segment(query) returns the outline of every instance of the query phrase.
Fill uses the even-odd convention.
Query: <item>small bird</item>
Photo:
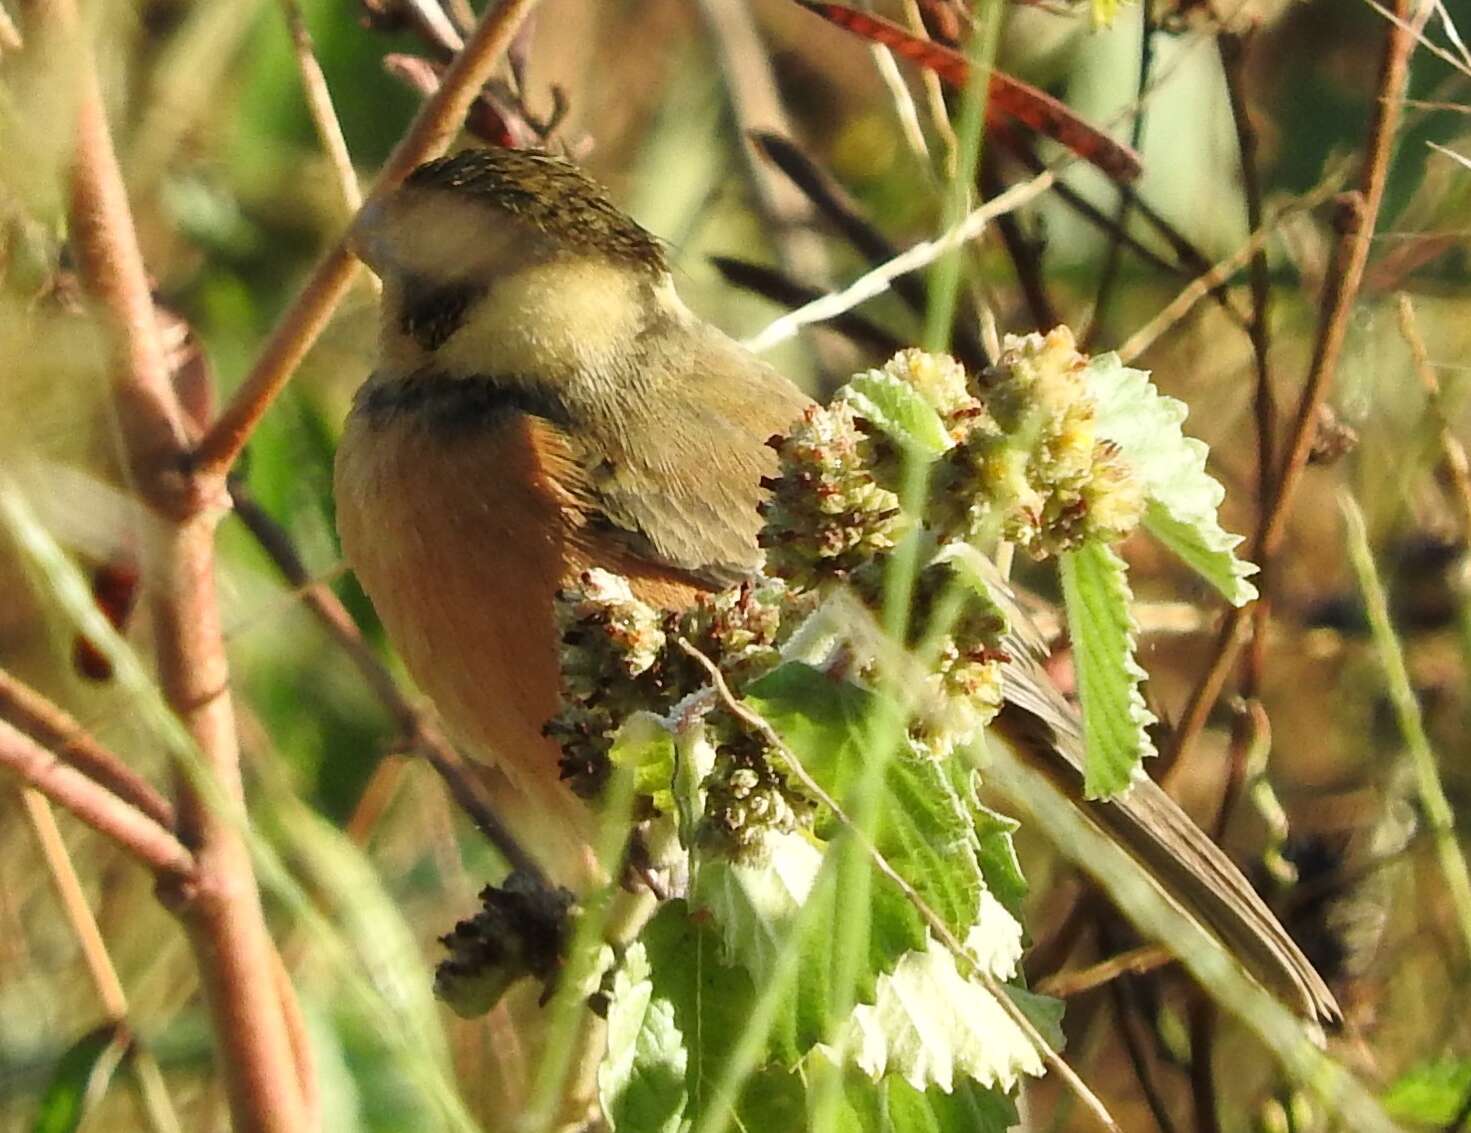
[[[471,150],[418,167],[400,188],[365,207],[353,229],[353,248],[383,280],[380,363],[356,396],[338,451],[335,479],[338,526],[346,554],[408,668],[463,745],[494,764],[526,801],[518,816],[537,822],[537,841],[584,838],[590,812],[559,779],[559,749],[542,731],[560,707],[555,594],[595,566],[627,577],[636,596],[659,609],[676,610],[759,571],[761,481],[776,470],[769,438],[788,429],[811,402],[786,378],[688,310],[675,292],[663,247],[574,165],[531,150]],[[1207,922],[1252,972],[1306,1015],[1332,1021],[1339,1012],[1330,991],[1241,873],[1164,792],[1145,778],[1111,801],[1084,801],[1077,713],[1042,671],[1045,646],[1015,609],[1004,709],[992,731],[1042,767],[1149,868],[1169,893]]]

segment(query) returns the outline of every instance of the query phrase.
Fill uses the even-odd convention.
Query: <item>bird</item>
[[[585,839],[590,808],[559,779],[559,748],[542,730],[560,707],[556,594],[595,567],[623,575],[635,596],[660,610],[678,611],[759,571],[762,483],[777,470],[770,438],[788,429],[813,403],[791,381],[690,310],[677,295],[665,248],[577,166],[535,150],[469,148],[418,167],[396,188],[364,206],[350,233],[350,247],[383,281],[378,365],[356,392],[337,450],[334,479],[337,524],[344,552],[410,673],[463,747],[495,768],[512,790],[512,814],[545,844]],[[1133,853],[1171,896],[1209,925],[1252,973],[1304,1016],[1331,1023],[1340,1016],[1333,994],[1241,872],[1161,788],[1144,776],[1115,798],[1089,801],[1082,792],[1083,747],[1077,711],[1043,669],[1048,646],[997,580],[1010,617],[1004,707],[991,728]]]

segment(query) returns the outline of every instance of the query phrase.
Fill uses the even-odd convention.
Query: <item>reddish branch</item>
[[[193,855],[167,828],[111,792],[6,721],[0,720],[0,766],[20,777],[23,781],[94,829],[104,835],[157,874],[176,882],[186,882],[193,877],[195,866]]]
[[[254,429],[326,325],[351,280],[356,262],[341,239],[321,260],[298,297],[277,323],[257,360],[235,396],[194,451],[193,462],[196,474],[204,483],[220,484]],[[368,199],[372,201],[396,186],[415,166],[445,150],[464,120],[465,115],[537,0],[503,0],[489,9],[440,84],[388,158]]]
[[[242,801],[237,742],[214,584],[213,540],[216,515],[200,485],[182,472],[187,445],[185,420],[159,340],[153,304],[89,49],[69,0],[61,0],[48,10],[82,57],[70,211],[70,234],[83,282],[109,322],[114,349],[114,392],[135,483],[161,519],[146,563],[155,583],[149,587],[160,682],[165,698],[186,724],[223,796],[234,804]],[[181,839],[194,850],[195,872],[187,889],[175,891],[177,910],[191,942],[212,1017],[222,1075],[237,1133],[295,1133],[306,1128],[306,1117],[279,996],[273,993],[272,950],[248,853],[233,819],[213,812],[180,775],[177,812]]]
[[[99,744],[72,716],[0,668],[0,717],[121,800],[148,816],[164,829],[173,830],[175,821],[174,809],[165,797],[113,753]]]

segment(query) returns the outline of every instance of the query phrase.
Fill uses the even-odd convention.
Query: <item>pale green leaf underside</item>
[[[614,978],[607,1014],[607,1048],[597,1074],[599,1097],[610,1128],[637,1133],[671,1133],[680,1128],[687,1102],[686,1080],[688,1053],[670,1001],[655,997],[648,958],[643,943],[635,942],[627,951],[623,965]]]
[[[858,1005],[837,1040],[826,1049],[830,1058],[855,1065],[874,1081],[888,1074],[898,1075],[918,1091],[934,1085],[949,1093],[964,1078],[1009,1091],[1022,1074],[1040,1076],[1044,1069],[1039,1053],[986,987],[964,975],[952,953],[931,936],[923,950],[907,953],[893,971],[880,979],[874,1005]],[[999,979],[1011,977],[1021,954],[1021,927],[997,901],[987,894],[982,901],[980,919],[966,940],[966,948],[974,960]]]
[[[853,377],[843,395],[859,414],[898,443],[930,458],[938,457],[954,446],[944,424],[937,412],[914,387],[898,378],[878,371],[871,371]]]
[[[1094,356],[1087,372],[1090,391],[1097,405],[1098,436],[1117,444],[1144,485],[1150,501],[1145,520],[1145,528],[1238,607],[1256,596],[1256,588],[1247,580],[1257,567],[1236,557],[1235,550],[1242,538],[1221,528],[1217,513],[1225,494],[1222,486],[1206,470],[1207,445],[1181,431],[1188,410],[1182,402],[1159,393],[1144,371],[1124,367],[1114,353]]]
[[[1146,674],[1134,658],[1135,625],[1129,608],[1130,596],[1124,561],[1106,544],[1091,542],[1060,557],[1061,579],[1081,698],[1086,751],[1085,792],[1091,799],[1111,795],[1126,788],[1143,758],[1155,753],[1146,728],[1155,720],[1146,707],[1139,687]]]

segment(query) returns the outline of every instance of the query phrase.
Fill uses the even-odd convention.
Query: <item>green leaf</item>
[[[106,1024],[86,1034],[63,1053],[42,1096],[32,1127],[33,1133],[70,1133],[79,1128],[85,1115],[98,1103],[108,1087],[123,1052],[117,1029]]]
[[[678,1130],[688,1101],[685,1083],[688,1059],[684,1038],[675,1022],[674,1006],[666,999],[654,997],[648,957],[643,943],[632,944],[614,978],[607,1014],[607,1050],[598,1072],[599,1096],[610,1128],[640,1133],[673,1133]]]
[[[771,839],[769,859],[761,865],[743,865],[727,862],[707,862],[699,872],[693,901],[710,914],[720,932],[720,959],[747,971],[758,988],[774,981],[784,949],[797,948],[796,976],[785,999],[779,1004],[770,1040],[771,1054],[789,1068],[828,1034],[832,1026],[833,972],[839,965],[837,932],[810,931],[798,938],[798,917],[804,907],[813,904],[809,923],[834,925],[839,915],[836,886],[813,887],[823,858],[820,850],[800,835],[790,834]],[[923,924],[908,904],[896,904],[891,893],[871,892],[867,963],[857,972],[855,993],[861,1001],[872,995],[876,973],[923,940]]]
[[[872,840],[882,855],[954,932],[963,932],[974,922],[984,885],[977,857],[978,846],[972,816],[942,765],[904,748],[888,759]],[[863,777],[881,731],[879,723],[897,713],[878,694],[835,679],[810,666],[790,661],[751,685],[746,702],[771,723],[806,770],[831,795],[852,810],[851,793]],[[885,880],[878,887],[887,892],[893,886]]]
[[[978,859],[986,886],[1014,916],[1020,918],[1022,905],[1028,892],[1028,885],[1022,873],[1012,836],[1019,825],[1015,820],[988,809],[976,802],[972,807],[978,841]]]
[[[1189,411],[1182,402],[1159,393],[1144,371],[1124,367],[1116,354],[1093,356],[1087,371],[1088,385],[1097,405],[1097,429],[1099,436],[1118,445],[1149,495],[1144,524],[1149,531],[1237,607],[1256,597],[1256,589],[1247,579],[1257,567],[1236,557],[1234,551],[1242,539],[1220,527],[1217,513],[1224,496],[1223,486],[1206,472],[1207,445],[1184,434],[1181,427]]]
[[[921,1092],[899,1077],[889,1075],[875,1082],[852,1068],[842,1071],[841,1090],[830,1127],[836,1133],[1002,1133],[1018,1124],[1019,1118],[1014,1102],[1006,1093],[961,1079],[950,1092],[934,1086]],[[835,1073],[818,1051],[810,1061],[809,1080],[821,1081],[821,1073]],[[787,1124],[777,1128],[794,1129],[803,1127],[797,1124]]]
[[[660,717],[650,712],[637,712],[623,722],[613,740],[608,755],[613,766],[630,770],[634,778],[634,790],[637,795],[651,798],[655,807],[662,813],[672,813],[676,807],[673,786],[676,764],[675,737]]]
[[[1130,596],[1124,561],[1106,544],[1091,542],[1062,556],[1060,562],[1061,579],[1081,698],[1086,751],[1085,794],[1091,798],[1107,797],[1126,788],[1143,758],[1155,753],[1147,728],[1154,718],[1145,705],[1139,686],[1146,675],[1134,657],[1135,624],[1129,608]]]
[[[852,977],[851,993],[858,1002],[871,1002],[878,978],[910,951],[923,948],[927,937],[922,917],[898,887],[877,872],[864,853],[856,851],[852,868],[869,871],[865,884],[845,884],[842,898],[831,884],[814,896],[812,886],[821,863],[821,849],[801,835],[770,839],[769,856],[762,865],[704,864],[697,877],[694,900],[710,912],[720,929],[726,961],[744,966],[760,987],[770,982],[782,948],[789,946],[800,910],[814,900],[822,904],[808,913],[819,924],[852,926],[866,940],[857,959],[843,932],[809,932],[800,946],[792,995],[780,1006],[771,1049],[789,1066],[842,1022],[833,1016],[834,1002],[848,998],[836,980]],[[972,815],[942,764],[921,757],[904,748],[889,760],[877,799],[872,842],[890,865],[952,930],[962,935],[975,922],[984,888]],[[776,728],[805,770],[830,794],[856,810],[853,795],[873,757],[874,736],[891,710],[879,696],[799,663],[785,664],[752,685],[746,702]],[[834,838],[841,832],[835,819],[820,826],[818,834]],[[858,911],[851,905],[856,891],[865,903]],[[864,918],[861,933],[851,917]]]
[[[1393,1118],[1432,1126],[1447,1127],[1462,1113],[1471,1096],[1471,1060],[1439,1059],[1431,1062],[1417,1064],[1405,1072],[1388,1087],[1382,1099],[1385,1108]]]
[[[712,1102],[721,1074],[745,1030],[756,989],[745,970],[720,962],[721,943],[711,927],[697,922],[683,901],[673,900],[666,903],[639,935],[646,956],[651,1002],[666,1005],[670,1027],[683,1037],[686,1049],[683,1076],[686,1121],[696,1123]],[[800,1127],[783,1120],[771,1123],[777,1112],[790,1110],[801,1093],[795,1079],[777,1068],[768,1066],[751,1076],[743,1087],[730,1128],[780,1129]],[[629,1124],[625,1128],[641,1130],[640,1126]]]
[[[931,937],[923,949],[906,954],[892,972],[879,978],[874,1004],[855,1006],[846,1027],[828,1048],[829,1056],[856,1066],[875,1081],[896,1074],[920,1092],[934,1085],[947,1092],[965,1079],[1009,1091],[1023,1074],[1042,1075],[1042,1057],[988,988],[969,976],[970,966],[960,964],[949,949]],[[1022,953],[1022,929],[999,902],[988,894],[983,898],[979,920],[964,941],[967,954],[984,970],[1001,981],[1014,975]]]
[[[882,431],[898,444],[922,456],[933,459],[950,449],[954,445],[939,414],[911,384],[881,371],[872,370],[855,376],[849,383],[843,395],[857,413]]]

